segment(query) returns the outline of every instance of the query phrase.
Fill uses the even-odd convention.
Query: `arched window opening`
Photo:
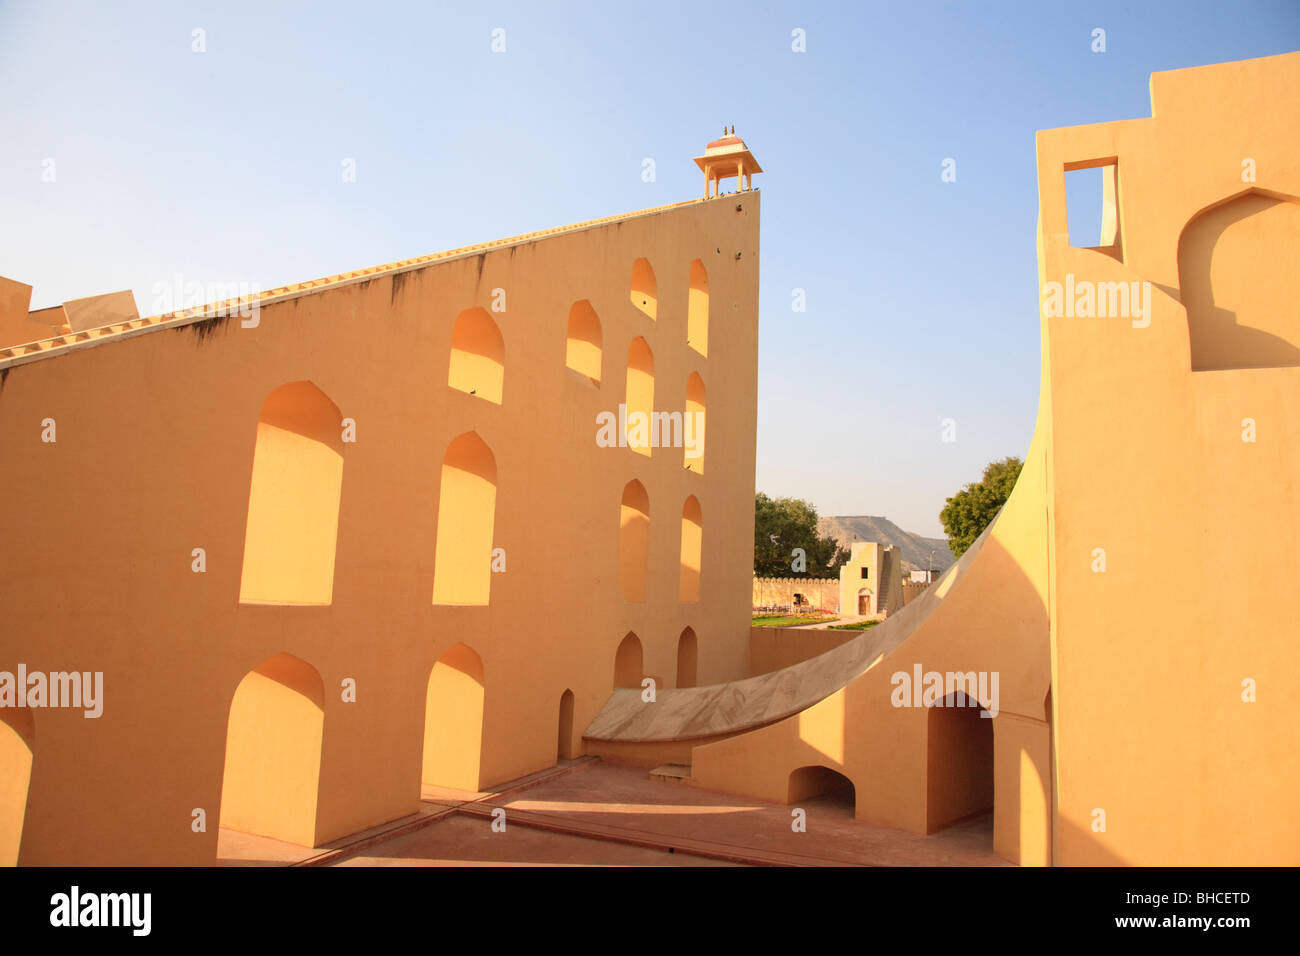
[[[219,821],[222,828],[268,837],[308,847],[316,844],[317,805],[324,722],[324,686],[319,672],[307,662],[282,652],[247,673],[234,692],[229,713]]]
[[[451,605],[485,605],[489,603],[491,576],[491,560],[497,478],[495,459],[490,449],[473,431],[456,437],[444,455],[438,511],[432,603]]]
[[[691,627],[686,627],[679,636],[677,659],[677,672],[676,687],[681,688],[695,687],[697,683],[697,655],[698,651],[696,634]]]
[[[427,785],[477,792],[480,786],[480,774],[485,687],[483,663],[479,655],[465,644],[458,643],[446,651],[432,667],[427,686],[421,781]]]
[[[648,566],[650,507],[648,495],[643,485],[634,479],[625,486],[620,507],[619,564],[620,590],[624,600],[631,602],[644,602],[646,598]]]
[[[343,467],[342,416],[332,401],[311,382],[301,381],[279,386],[266,398],[259,415],[250,489],[240,590],[240,603],[323,605],[331,604]]]
[[[657,282],[654,272],[647,259],[639,257],[634,263],[630,289],[630,299],[632,304],[652,320],[656,319],[657,305]]]
[[[626,414],[627,444],[634,452],[650,457],[652,447],[654,388],[654,357],[644,338],[636,337],[629,346],[626,385]]]
[[[457,317],[453,328],[448,383],[450,387],[500,405],[503,399],[505,347],[502,335],[498,326],[485,309],[477,307],[462,311]]]
[[[679,600],[684,603],[697,603],[700,598],[700,584],[702,557],[702,512],[698,499],[693,495],[688,497],[684,503],[681,522],[681,540]]]
[[[706,396],[704,383],[699,374],[694,372],[688,377],[686,391],[686,412],[683,423],[683,442],[685,449],[684,463],[687,469],[697,474],[702,474],[704,469],[705,440]]]
[[[630,632],[624,637],[617,650],[615,660],[614,688],[640,688],[643,675],[643,656],[641,643],[635,633]]]
[[[599,318],[588,300],[581,300],[574,303],[569,312],[566,352],[566,366],[588,377],[593,384],[599,384],[601,377],[602,349],[602,331]]]
[[[701,261],[697,259],[691,262],[690,270],[688,304],[687,345],[703,356],[708,355],[709,311],[709,286],[707,273]]]

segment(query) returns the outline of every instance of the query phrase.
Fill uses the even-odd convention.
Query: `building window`
[[[498,405],[502,403],[504,368],[504,341],[498,326],[483,308],[472,308],[461,312],[454,323],[448,381],[448,386]]]
[[[630,285],[630,300],[635,307],[653,320],[656,316],[657,308],[657,281],[653,270],[646,258],[638,258],[634,263],[632,279]]]
[[[869,568],[865,567],[861,567],[861,578],[866,580],[869,576]]]

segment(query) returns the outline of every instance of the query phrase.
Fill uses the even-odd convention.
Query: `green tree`
[[[959,558],[969,548],[995,517],[1008,498],[1020,474],[1024,462],[1018,457],[1008,457],[987,465],[980,482],[968,484],[954,496],[948,498],[940,516],[953,556]]]
[[[848,559],[848,552],[840,548],[834,537],[819,535],[817,528],[818,516],[815,508],[809,501],[787,497],[773,499],[760,492],[755,495],[755,543],[754,572],[761,577],[836,577],[839,569]],[[804,571],[794,570],[796,548],[804,549]]]

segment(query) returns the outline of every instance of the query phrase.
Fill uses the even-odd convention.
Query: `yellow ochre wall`
[[[1299,864],[1300,700],[1292,688],[1300,663],[1294,616],[1300,557],[1294,533],[1300,498],[1300,52],[1152,75],[1152,118],[1039,133],[1040,281],[1150,281],[1152,315],[1146,319],[1043,317],[1043,339],[1051,387],[1051,441],[1053,701],[1057,773],[1056,862],[1070,864]],[[1115,159],[1122,260],[1068,245],[1063,169],[1067,164]],[[1242,700],[1246,680],[1256,681],[1256,703]],[[1105,549],[1105,572],[1094,571],[1095,549]]]
[[[230,756],[243,777],[282,745],[291,749],[294,775],[313,745],[312,696],[259,674],[234,698],[249,673],[282,654],[314,669],[323,689],[315,818],[267,824],[284,838],[319,844],[416,811],[425,758],[472,768],[473,754],[425,752],[426,699],[442,686],[472,688],[459,651],[448,660],[459,673],[429,681],[435,663],[460,643],[481,661],[482,739],[476,782],[487,787],[555,764],[563,693],[572,690],[571,745],[612,692],[617,646],[632,631],[644,652],[643,672],[672,682],[684,629],[695,635],[699,684],[744,676],[748,662],[755,445],[759,195],[746,193],[639,213],[438,261],[311,287],[262,307],[257,328],[242,328],[240,316],[104,338],[48,356],[10,352],[0,395],[0,475],[8,521],[0,563],[0,669],[103,671],[104,715],[87,720],[78,709],[33,709],[34,735],[0,727],[6,774],[31,753],[31,780],[19,861],[26,864],[210,864],[215,858],[230,709],[285,719],[285,736]],[[292,583],[297,604],[239,602],[260,413],[276,388],[307,382],[354,424],[356,437],[317,455],[325,474],[342,455],[331,593],[321,604],[320,565]],[[504,550],[505,572],[490,574],[488,604],[435,605],[435,543],[464,516],[440,514],[440,494],[466,487],[471,503],[488,498],[447,449],[468,432],[489,448],[496,475],[491,545]],[[681,448],[654,448],[650,456],[596,445],[596,415],[624,403],[628,346],[638,337],[653,351],[655,409],[685,410],[688,378],[697,372],[707,393],[707,469],[687,471]],[[462,311],[486,309],[505,343],[501,402],[462,391],[450,371],[453,327]],[[620,501],[632,479],[645,488],[650,512],[645,601],[627,604],[618,593]],[[600,322],[600,381],[566,367],[569,314],[584,300]],[[690,495],[700,504],[700,602],[681,602],[683,508]],[[692,263],[708,271],[708,355],[686,344]],[[634,264],[642,258],[655,277],[654,318],[631,301]],[[330,482],[316,475],[311,509],[330,500]],[[12,862],[12,835],[0,828],[0,862]],[[249,580],[271,587],[279,574],[268,564]],[[42,443],[42,419],[57,424],[57,442]],[[195,808],[207,812],[207,832],[191,831]],[[195,548],[205,549],[206,572],[192,571]],[[270,433],[267,449],[294,445],[285,435]],[[252,539],[277,541],[271,524]],[[355,681],[355,702],[344,701],[347,680]]]
[[[808,765],[828,766],[854,781],[859,819],[927,833],[978,801],[988,769],[964,766],[926,708],[892,706],[890,676],[913,669],[999,672],[1001,705],[992,725],[994,849],[1019,863],[1181,865],[1300,863],[1300,819],[1294,811],[1300,780],[1300,701],[1289,685],[1300,666],[1293,611],[1300,561],[1292,528],[1300,506],[1300,270],[1300,53],[1152,75],[1152,118],[1039,133],[1039,282],[1078,289],[1093,283],[1150,282],[1151,309],[1110,316],[1051,314],[1044,297],[1042,386],[1036,432],[1015,490],[997,519],[955,567],[862,642],[881,651],[875,662],[820,702],[763,728],[695,747],[692,777],[703,785],[784,801],[791,772]],[[1069,245],[1064,177],[1067,170],[1112,165],[1115,188],[1104,189],[1115,234],[1102,250]],[[968,724],[960,732],[968,749],[978,744]]]

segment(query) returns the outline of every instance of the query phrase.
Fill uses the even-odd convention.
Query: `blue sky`
[[[943,500],[993,460],[1029,447],[1038,396],[1034,133],[1038,129],[1148,116],[1150,72],[1300,50],[1300,2],[1222,3],[585,3],[65,3],[0,1],[0,274],[34,285],[33,308],[126,287],[148,313],[154,284],[181,272],[188,280],[257,282],[261,288],[696,196],[702,188],[692,156],[727,123],[734,124],[767,171],[755,180],[763,192],[757,485],[768,494],[807,497],[825,514],[884,514],[915,533],[939,535]],[[957,421],[957,442],[939,441],[944,418]],[[943,159],[956,159],[957,182],[941,182]],[[1106,30],[1106,52],[1092,52],[1092,30]],[[505,53],[491,52],[493,29],[505,29]],[[791,311],[795,288],[805,289],[807,312]],[[356,162],[356,183],[342,182],[341,163]],[[794,29],[806,32],[806,53],[791,50]],[[644,158],[656,160],[655,182],[641,179]],[[205,53],[192,52],[194,29],[205,30]],[[56,182],[41,181],[51,158]]]

